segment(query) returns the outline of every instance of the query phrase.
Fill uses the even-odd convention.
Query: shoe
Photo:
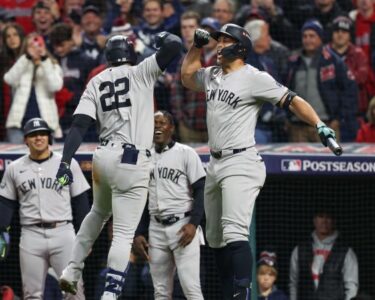
[[[117,300],[118,298],[116,294],[110,292],[106,292],[106,290],[101,297],[100,300]]]

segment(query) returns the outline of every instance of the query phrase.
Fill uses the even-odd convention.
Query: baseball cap
[[[353,23],[351,19],[345,16],[339,16],[334,19],[332,23],[332,27],[333,31],[342,30],[349,32],[351,32],[353,28]]]
[[[265,250],[261,252],[260,255],[259,259],[257,263],[257,267],[264,265],[271,267],[273,267],[276,271],[277,269],[277,256],[275,252],[270,250]]]
[[[203,27],[205,26],[210,28],[216,31],[220,30],[221,25],[220,24],[218,20],[214,18],[210,17],[206,17],[201,21],[200,26]]]
[[[88,5],[84,7],[82,11],[82,16],[87,13],[91,12],[99,16],[101,15],[100,12],[99,8],[96,6],[92,5]]]
[[[32,10],[32,14],[34,13],[36,9],[45,9],[49,11],[51,11],[49,6],[47,6],[43,1],[39,1],[33,6]]]
[[[321,39],[323,39],[324,31],[323,27],[319,21],[315,19],[312,19],[305,22],[302,27],[302,33],[307,30],[309,30],[309,29],[314,31],[318,34]]]

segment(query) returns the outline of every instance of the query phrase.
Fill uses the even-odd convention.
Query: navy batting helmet
[[[248,54],[252,47],[252,45],[249,33],[245,29],[235,24],[229,23],[222,26],[220,30],[215,32],[210,35],[216,40],[222,35],[228,36],[236,40],[238,42],[222,49],[222,55],[227,58],[237,58],[239,57],[245,59],[248,55]]]
[[[135,65],[137,61],[137,56],[135,52],[133,42],[126,37],[122,35],[115,35],[110,37],[106,43],[105,50],[105,55],[107,60],[110,65],[116,65],[125,63],[129,63]]]
[[[25,137],[32,133],[41,131],[43,132],[47,132],[49,135],[49,144],[52,145],[52,140],[53,142],[52,135],[52,131],[44,120],[40,118],[33,118],[29,120],[28,120],[24,126],[23,128],[24,136]]]

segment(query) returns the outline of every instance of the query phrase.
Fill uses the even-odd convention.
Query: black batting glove
[[[319,122],[316,126],[318,133],[322,143],[326,148],[328,143],[328,138],[331,138],[336,139],[335,133],[334,130],[329,127],[323,122]]]
[[[201,29],[197,29],[195,30],[194,39],[194,44],[196,48],[202,48],[203,46],[208,44],[210,39],[210,34],[208,31]]]
[[[165,31],[158,33],[154,38],[154,43],[153,43],[155,48],[158,49],[162,46],[165,39],[168,35],[170,35],[171,34]]]
[[[69,164],[65,162],[61,162],[57,173],[56,176],[57,181],[63,186],[65,186],[72,183],[73,181],[73,175],[71,171],[70,166]]]

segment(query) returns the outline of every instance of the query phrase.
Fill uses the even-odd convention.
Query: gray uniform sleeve
[[[271,76],[265,72],[259,72],[253,78],[254,82],[252,84],[252,94],[255,99],[272,103],[275,106],[289,90],[284,86],[278,82]]]
[[[353,298],[357,295],[359,285],[358,274],[358,263],[356,255],[350,247],[345,257],[344,263],[342,271],[345,293],[345,300],[349,300]]]
[[[137,71],[135,74],[137,81],[142,82],[143,82],[148,86],[153,86],[155,83],[157,79],[162,73],[162,71],[157,63],[155,54],[151,56],[142,61],[137,67]]]
[[[75,197],[90,189],[90,186],[87,181],[78,163],[74,158],[71,163],[71,168],[72,172],[74,175],[74,179],[73,183],[69,186],[70,188],[70,193],[71,197]]]
[[[204,169],[200,158],[194,149],[190,148],[189,148],[185,151],[188,151],[186,158],[185,165],[187,176],[189,180],[190,184],[192,184],[199,180],[201,178],[205,176],[206,176],[205,171]]]
[[[14,170],[14,165],[10,164],[7,168],[3,176],[0,186],[0,196],[1,196],[10,200],[17,200],[17,193],[15,185],[13,180]]]
[[[82,114],[87,115],[93,119],[96,120],[97,105],[95,99],[96,99],[95,90],[94,78],[89,81],[86,88],[81,97],[78,105],[74,113],[74,115],[78,114]]]
[[[195,74],[195,82],[198,90],[204,92],[205,90],[205,82],[207,77],[209,73],[208,68],[200,68]]]
[[[289,277],[290,281],[289,284],[290,300],[297,300],[297,296],[298,278],[299,269],[298,262],[298,246],[296,246],[293,251],[291,256],[290,265],[290,270]]]

